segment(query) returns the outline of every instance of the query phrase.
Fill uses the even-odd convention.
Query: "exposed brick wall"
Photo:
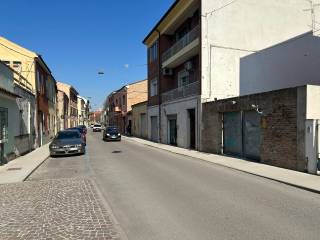
[[[288,89],[288,90],[272,92],[270,95],[260,100],[259,104],[264,110],[265,114],[262,118],[263,124],[262,131],[261,158],[262,162],[270,165],[282,167],[290,169],[297,170],[298,161],[297,156],[297,89]]]
[[[201,132],[202,130],[201,145],[201,151],[219,154],[221,153],[222,141],[222,114],[217,111],[216,105],[212,102],[213,103],[209,103],[203,104],[202,115],[202,127]]]
[[[253,109],[252,104],[258,105],[263,112],[261,116],[261,144],[260,148],[261,156],[261,162],[267,164],[294,170],[305,171],[305,161],[302,155],[298,153],[298,130],[297,126],[299,113],[297,106],[298,88],[290,88],[276,91],[228,99],[203,104],[203,112],[202,119],[203,123],[202,134],[202,150],[206,152],[221,153],[222,145],[222,116],[224,112],[239,111],[249,111]],[[236,102],[234,105],[232,101]]]

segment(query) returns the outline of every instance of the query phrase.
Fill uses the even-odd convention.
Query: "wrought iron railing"
[[[192,96],[201,94],[200,93],[200,81],[196,81],[187,85],[171,90],[162,94],[162,102],[166,102],[178,99]]]
[[[171,47],[162,54],[162,60],[163,62],[167,60],[174,55],[180,51],[192,42],[199,37],[200,33],[200,27],[199,25],[195,27],[192,30],[179,40]]]

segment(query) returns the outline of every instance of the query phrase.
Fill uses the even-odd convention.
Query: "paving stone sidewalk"
[[[35,239],[39,240],[46,239],[105,239],[112,240],[120,238],[116,228],[108,211],[101,202],[92,179],[86,178],[68,178],[64,179],[37,181],[28,181],[20,183],[4,184],[0,184],[0,236],[1,240],[14,239]]]

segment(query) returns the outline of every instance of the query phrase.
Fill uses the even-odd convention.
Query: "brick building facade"
[[[312,119],[318,119],[319,115],[310,113],[315,109],[319,109],[319,104],[309,100],[313,90],[318,92],[319,86],[309,86],[290,88],[216,101],[216,102],[203,103],[202,151],[207,152],[221,154],[228,154],[250,159],[275,166],[304,172],[308,170],[308,166],[306,142],[307,131],[306,122]]]
[[[132,106],[138,103],[146,101],[148,97],[148,80],[142,80],[137,82],[129,84],[114,92],[109,95],[106,100],[106,104],[105,108],[107,109],[106,114],[107,121],[106,124],[110,126],[117,126],[122,134],[128,133],[129,129],[129,135],[132,128],[132,113],[131,115]]]

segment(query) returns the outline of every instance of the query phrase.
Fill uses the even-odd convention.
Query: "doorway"
[[[169,128],[168,127],[169,132],[168,137],[169,135],[169,144],[175,146],[177,146],[177,115],[169,115],[167,116],[168,120],[168,124]]]
[[[191,149],[195,149],[196,147],[196,138],[195,140],[196,132],[195,113],[195,109],[190,109],[188,110],[189,118],[189,142],[190,140],[189,147]]]
[[[243,117],[243,150],[245,157],[258,161],[260,160],[260,155],[261,135],[261,130],[260,125],[261,119],[261,115],[259,114],[255,111],[245,111]]]
[[[7,163],[4,156],[4,145],[8,140],[8,108],[4,108],[0,107],[0,165]]]
[[[144,113],[143,112],[140,116],[140,137],[145,138],[146,138],[146,125],[147,127],[146,120],[146,114]]]
[[[223,149],[225,154],[233,155],[241,157],[243,154],[242,149],[243,151],[242,144],[242,113],[240,112],[228,112],[223,114],[223,143],[224,149]]]
[[[156,116],[151,116],[151,141],[158,142],[158,117]]]

